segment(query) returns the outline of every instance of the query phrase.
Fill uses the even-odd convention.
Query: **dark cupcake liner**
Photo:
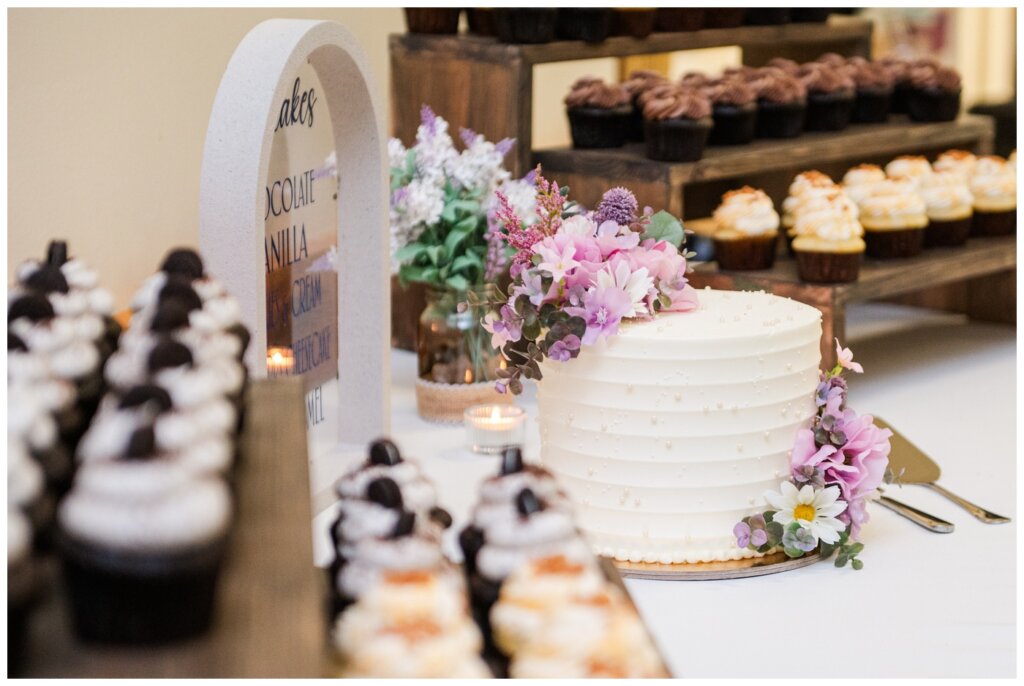
[[[754,236],[731,240],[715,240],[715,257],[719,268],[723,270],[746,271],[770,269],[774,264],[777,245],[777,233],[769,236]]]
[[[792,8],[790,11],[790,20],[795,23],[823,23],[827,21],[829,16],[833,11],[828,8]]]
[[[971,233],[972,216],[968,216],[961,219],[951,220],[938,220],[930,219],[928,227],[925,231],[924,244],[925,248],[938,247],[946,247],[963,245],[968,239]]]
[[[645,133],[646,155],[649,159],[680,162],[696,161],[702,158],[712,126],[712,119],[695,120],[678,118],[679,119],[649,120],[645,121]]]
[[[66,494],[70,487],[74,473],[74,464],[71,454],[64,445],[56,443],[46,448],[30,449],[30,455],[40,466],[45,477],[47,488],[59,498]]]
[[[906,114],[908,111],[908,103],[910,94],[913,89],[908,82],[897,82],[894,86],[890,104],[890,114]]]
[[[730,8],[706,8],[704,11],[704,28],[733,28],[743,25],[747,10],[744,8]]]
[[[841,92],[837,93],[808,93],[807,100],[807,111],[805,123],[805,130],[812,131],[836,131],[845,129],[849,126],[855,101],[853,94]]]
[[[799,276],[802,281],[813,283],[847,283],[856,281],[859,275],[862,253],[837,253],[810,251],[796,251],[797,264]]]
[[[407,30],[410,33],[439,34],[456,34],[458,30],[459,17],[461,10],[457,8],[408,8],[404,8]]]
[[[858,89],[851,116],[851,121],[857,123],[881,123],[887,121],[889,115],[892,96],[892,89]]]
[[[613,8],[610,32],[611,36],[629,36],[640,39],[645,38],[654,31],[657,13],[657,9],[619,9]]]
[[[920,254],[924,246],[925,228],[890,230],[875,231],[865,230],[866,254],[870,257],[878,259],[900,259],[912,257]]]
[[[552,42],[555,37],[558,10],[550,8],[494,8],[494,22],[499,40],[506,43],[526,43],[535,44]]]
[[[955,120],[959,114],[961,99],[961,91],[950,92],[935,88],[915,89],[908,92],[907,101],[907,111],[911,119],[915,121],[932,122],[941,122]]]
[[[478,554],[484,543],[484,535],[482,529],[471,525],[466,527],[459,533],[458,542],[464,558],[464,568],[467,574],[474,574],[476,571],[476,559]]]
[[[763,100],[759,100],[756,121],[756,137],[761,138],[771,138],[776,139],[798,137],[804,128],[807,108],[805,103],[799,101],[784,103],[780,103]]]
[[[127,554],[103,550],[65,535],[59,539],[63,555],[64,582],[67,586],[74,628],[79,638],[86,641],[122,644],[151,644],[171,642],[197,636],[208,630],[212,621],[216,587],[225,544],[223,540],[200,547],[193,551],[170,555]]]
[[[23,670],[28,651],[28,637],[32,616],[43,594],[42,570],[37,558],[28,557],[12,566],[9,561],[8,574],[7,605],[8,611],[7,620],[8,632],[7,645],[8,649],[7,660],[8,677],[19,677]]]
[[[621,108],[610,109],[591,107],[575,107],[567,109],[574,148],[614,148],[624,146],[632,107],[626,106]]]
[[[571,40],[580,40],[591,43],[599,43],[608,37],[611,25],[612,12],[610,8],[589,8],[565,7],[559,9],[556,27],[556,34],[560,39]]]
[[[633,142],[642,142],[645,136],[644,131],[645,127],[642,109],[636,102],[637,98],[633,97],[633,109],[629,116],[626,133],[626,140]]]
[[[489,646],[493,648],[492,633],[490,623],[490,611],[499,598],[502,582],[487,579],[478,572],[467,574],[467,584],[469,589],[472,614]]]
[[[1017,222],[1016,218],[1017,214],[1016,209],[1000,212],[988,212],[975,209],[971,224],[970,236],[980,236],[978,237],[1011,235],[1015,233]]]
[[[740,145],[750,143],[754,138],[756,129],[757,109],[753,103],[745,106],[718,104],[713,106],[713,126],[709,136],[708,143],[712,145]]]
[[[469,31],[476,35],[487,37],[493,37],[497,35],[497,31],[494,18],[494,10],[491,8],[467,8],[467,18]]]
[[[701,8],[657,8],[656,30],[662,32],[686,32],[699,30],[704,27],[704,20],[705,10]]]
[[[750,25],[776,25],[789,23],[791,20],[791,10],[787,8],[767,7],[755,7],[753,8],[747,8],[744,20],[745,24]]]

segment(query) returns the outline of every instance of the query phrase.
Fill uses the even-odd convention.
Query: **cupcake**
[[[903,258],[914,256],[923,251],[924,235],[928,222],[925,203],[917,193],[915,185],[910,180],[890,179],[873,186],[872,193],[859,204],[860,214],[859,218],[865,233],[866,252],[869,256],[882,259]]]
[[[780,220],[771,200],[764,191],[745,187],[723,194],[722,202],[714,213],[716,228],[714,236],[715,256],[720,269],[731,270],[757,270],[770,269],[774,263]]]
[[[656,8],[633,8],[612,8],[612,16],[610,32],[611,36],[628,36],[640,39],[645,38],[654,31],[657,13]]]
[[[890,114],[906,114],[908,110],[908,100],[912,89],[909,77],[911,66],[909,61],[892,56],[887,56],[877,61],[889,74],[893,82],[893,90],[890,101]]]
[[[777,67],[767,67],[757,71],[756,75],[750,83],[757,95],[756,137],[761,138],[792,138],[798,136],[804,128],[806,112],[806,89],[799,79]]]
[[[944,152],[938,156],[933,164],[933,168],[936,172],[947,171],[953,171],[961,175],[965,180],[969,180],[976,164],[977,158],[974,154],[968,151],[952,149]]]
[[[644,122],[640,97],[654,87],[668,84],[669,80],[658,72],[647,70],[637,70],[632,72],[622,86],[630,95],[632,107],[626,137],[628,141],[640,142],[644,140]]]
[[[29,624],[31,613],[39,598],[41,588],[39,562],[32,554],[33,531],[31,523],[23,512],[9,504],[7,522],[8,569],[7,580],[7,654],[8,676],[19,676],[25,660]]]
[[[580,40],[591,43],[599,43],[608,37],[611,25],[612,15],[612,9],[605,8],[563,7],[559,9],[556,26],[556,34],[558,38],[566,40]]]
[[[747,11],[745,8],[735,7],[720,7],[716,8],[706,8],[704,11],[704,28],[713,29],[734,28],[742,25]]]
[[[651,91],[652,97],[645,102],[643,112],[645,124],[646,157],[656,160],[680,162],[696,161],[701,158],[713,124],[711,104],[706,95],[694,90],[671,89]]]
[[[495,23],[493,8],[466,8],[468,26],[469,32],[476,35],[486,37],[493,37],[497,36],[497,29]]]
[[[572,87],[564,101],[567,108],[574,148],[606,148],[621,147],[625,142],[632,110],[630,93],[620,85],[610,85],[599,79],[589,77],[578,80]]]
[[[787,8],[771,7],[752,7],[747,8],[744,19],[745,24],[750,25],[779,25],[791,22],[791,10]]]
[[[75,631],[80,639],[108,643],[160,643],[184,639],[205,633],[211,623],[219,571],[228,536],[232,506],[228,489],[219,478],[197,477],[175,461],[155,450],[152,429],[140,429],[133,435],[125,458],[88,464],[78,471],[72,490],[61,504],[58,513],[64,569]]]
[[[860,203],[871,194],[874,185],[887,179],[886,173],[879,165],[869,164],[860,164],[848,170],[842,180],[842,186],[845,193],[856,203]]]
[[[856,98],[851,118],[854,123],[879,123],[888,120],[894,84],[892,73],[883,65],[857,56],[847,61],[849,73],[854,82],[856,90]]]
[[[910,118],[915,121],[936,122],[955,120],[959,113],[962,87],[960,74],[956,70],[947,67],[926,65],[913,68],[909,71],[910,89],[907,99],[907,108]]]
[[[31,542],[36,550],[44,550],[49,546],[51,529],[55,511],[55,498],[46,488],[46,478],[41,467],[31,458],[22,438],[9,435],[7,443],[7,475],[8,505],[17,509],[28,521],[33,537]]]
[[[807,112],[805,124],[806,131],[836,131],[844,129],[849,126],[855,101],[855,83],[845,69],[837,69],[821,63],[809,63],[802,68],[800,77],[807,91]]]
[[[49,358],[46,354],[29,350],[28,346],[16,333],[8,332],[7,364],[8,368],[8,388],[19,387],[38,397],[54,419],[61,444],[70,454],[74,449],[88,425],[78,406],[75,386],[69,380],[58,377],[50,368]]]
[[[755,135],[757,112],[757,93],[750,85],[738,78],[720,79],[709,85],[706,92],[712,104],[713,127],[709,136],[709,143],[713,145],[736,145],[750,143]]]
[[[779,69],[788,74],[795,77],[799,76],[801,72],[801,65],[795,61],[791,59],[780,57],[776,57],[769,60],[765,66],[767,67]]]
[[[784,228],[789,229],[794,226],[799,207],[810,197],[830,193],[836,190],[836,185],[830,177],[817,170],[810,170],[799,173],[795,176],[788,189],[788,196],[783,200],[781,223]]]
[[[708,86],[712,80],[707,74],[699,71],[691,71],[684,74],[680,79],[679,86],[686,90],[702,89]]]
[[[997,156],[985,155],[978,158],[970,178],[969,187],[974,199],[974,212],[971,230],[971,235],[978,236],[1010,235],[1016,231],[1016,174],[1014,165]]]
[[[885,173],[889,178],[909,180],[916,188],[921,182],[931,176],[933,172],[932,166],[925,157],[917,155],[905,155],[892,159],[885,167]]]
[[[704,27],[704,20],[705,10],[701,8],[675,8],[657,8],[656,30],[662,32],[687,32],[699,30]]]
[[[925,204],[928,221],[928,226],[925,232],[925,247],[959,246],[966,242],[970,234],[973,212],[973,198],[966,179],[956,171],[949,170],[936,172],[920,179],[918,186],[918,192]]]
[[[338,676],[344,678],[487,678],[493,676],[480,656],[483,640],[477,627],[467,613],[464,589],[459,578],[426,572],[387,573],[336,621],[332,634],[332,641],[340,663]]]
[[[796,235],[792,245],[797,261],[798,273],[802,281],[813,283],[843,283],[857,281],[866,242],[861,237],[864,232],[855,215],[841,204],[821,204],[819,209],[801,214],[795,227]]]
[[[406,7],[404,11],[408,33],[443,34],[455,34],[458,32],[459,16],[462,9],[454,8],[412,8]]]
[[[494,21],[499,41],[506,43],[525,43],[532,44],[547,43],[554,40],[558,13],[559,9],[549,8],[515,8],[499,7],[494,9]]]

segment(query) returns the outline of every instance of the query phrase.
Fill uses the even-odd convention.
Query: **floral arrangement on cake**
[[[527,223],[533,220],[534,186],[532,177],[515,180],[504,167],[504,159],[516,141],[507,138],[495,143],[468,129],[462,129],[459,134],[465,148],[458,151],[448,131],[448,123],[424,104],[414,146],[407,149],[397,137],[390,140],[388,146],[391,185],[390,220],[393,270],[403,282],[418,282],[459,291],[496,280],[506,272],[511,251],[497,238],[495,190],[500,189],[506,200]]]
[[[789,558],[798,558],[819,548],[825,558],[838,551],[835,565],[842,568],[848,563],[857,571],[864,566],[858,555],[864,548],[859,540],[861,527],[868,519],[867,504],[882,483],[893,479],[888,469],[891,431],[876,426],[871,415],[859,415],[846,405],[847,391],[846,371],[863,373],[862,365],[854,361],[851,350],[842,346],[836,339],[837,363],[830,371],[822,372],[815,399],[818,410],[810,428],[802,429],[797,435],[791,455],[791,475],[778,492],[768,491],[764,496],[771,509],[744,518],[733,529],[738,547],[765,553],[780,547]]]
[[[512,249],[510,272],[513,282],[484,318],[483,326],[509,365],[498,372],[497,391],[518,394],[522,391],[522,378],[540,380],[540,363],[546,359],[564,362],[577,357],[583,348],[616,334],[623,319],[650,318],[660,311],[690,311],[697,307],[696,293],[685,277],[687,255],[681,251],[685,238],[681,222],[666,212],[640,211],[636,197],[624,187],[607,190],[595,211],[585,211],[568,197],[569,189],[544,178],[539,167],[533,175],[536,191],[536,217],[523,217],[516,203],[501,188],[495,192],[500,236]]]

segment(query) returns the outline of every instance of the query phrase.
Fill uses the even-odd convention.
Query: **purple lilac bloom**
[[[638,208],[638,202],[632,192],[622,187],[617,187],[605,192],[594,215],[594,221],[599,225],[607,221],[612,221],[620,225],[628,226],[634,221]]]
[[[573,334],[569,334],[562,339],[554,342],[548,350],[548,357],[556,361],[565,362],[572,358],[573,352],[579,350],[581,343],[580,339]]]
[[[421,108],[421,122],[426,128],[431,135],[436,134],[437,116],[429,105],[424,104]]]
[[[493,216],[488,215],[488,227],[485,237],[487,248],[484,278],[487,283],[494,283],[507,270],[509,262],[506,240]]]

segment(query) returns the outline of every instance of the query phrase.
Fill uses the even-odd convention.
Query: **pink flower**
[[[853,361],[853,354],[850,348],[843,348],[837,338],[835,339],[836,345],[837,360],[843,369],[849,369],[854,372],[859,373],[863,373],[863,366]]]
[[[534,247],[534,254],[541,256],[541,261],[537,266],[537,270],[546,271],[551,275],[555,282],[559,282],[565,277],[566,273],[574,269],[578,264],[574,257],[576,252],[575,246],[570,243],[559,249],[552,238],[548,237]]]
[[[677,290],[665,288],[661,289],[671,300],[671,306],[662,310],[668,312],[688,312],[696,310],[699,306],[698,295],[697,291],[691,286],[687,284]]]
[[[520,340],[522,333],[522,319],[509,304],[505,304],[498,313],[490,312],[485,316],[482,325],[485,330],[492,334],[491,339],[492,348],[499,349],[506,343]]]
[[[607,259],[619,252],[631,250],[639,245],[639,234],[626,228],[624,233],[620,234],[620,226],[613,221],[606,221],[598,227],[596,239],[603,259]]]
[[[616,334],[621,319],[633,313],[633,304],[629,295],[621,289],[613,286],[603,286],[599,285],[591,288],[584,294],[582,307],[565,308],[570,315],[583,317],[586,324],[586,330],[582,340],[582,345],[591,345],[603,337]]]

